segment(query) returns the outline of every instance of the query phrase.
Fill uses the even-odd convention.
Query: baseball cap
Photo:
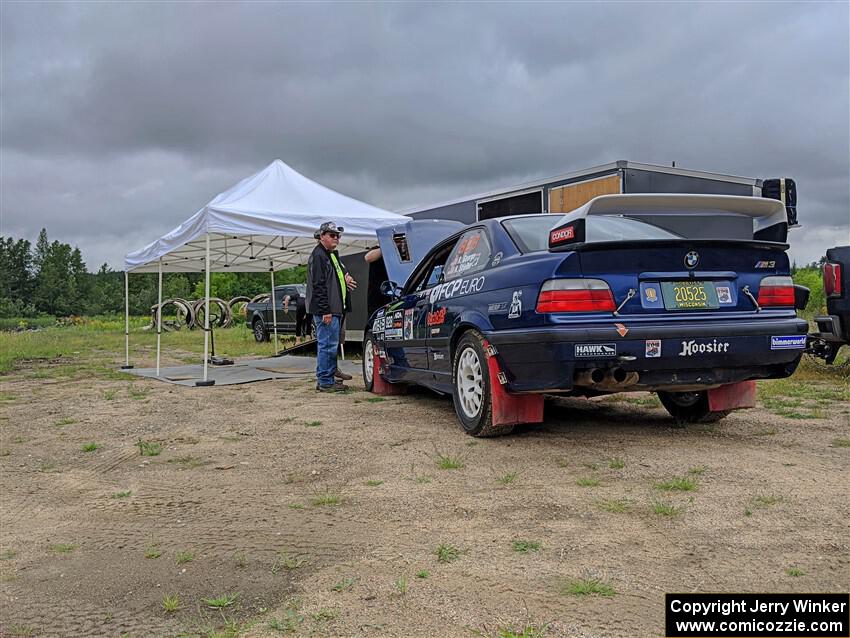
[[[343,227],[339,227],[333,222],[326,222],[322,223],[317,232],[319,236],[326,233],[331,232],[340,234],[345,231]]]

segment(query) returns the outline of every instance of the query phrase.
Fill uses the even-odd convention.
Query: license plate
[[[718,299],[715,287],[712,282],[685,281],[683,282],[661,282],[662,292],[665,308],[669,310],[690,309],[715,309],[719,307]]]

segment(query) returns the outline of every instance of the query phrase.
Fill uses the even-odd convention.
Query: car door
[[[425,320],[428,336],[427,341],[430,369],[439,383],[445,381],[445,377],[451,375],[450,339],[455,325],[464,310],[474,307],[478,301],[476,293],[482,291],[485,279],[483,272],[491,260],[492,245],[485,228],[479,227],[466,231],[452,247],[445,260],[439,283],[429,291],[430,306]]]

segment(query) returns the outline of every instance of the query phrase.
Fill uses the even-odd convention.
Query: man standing
[[[308,314],[312,315],[316,327],[317,345],[317,390],[321,392],[335,392],[347,389],[342,382],[352,377],[337,370],[337,355],[339,343],[341,321],[345,313],[350,311],[351,305],[349,290],[356,288],[356,282],[341,262],[336,251],[343,228],[338,226],[333,222],[324,222],[316,233],[318,242],[308,260],[306,304]]]

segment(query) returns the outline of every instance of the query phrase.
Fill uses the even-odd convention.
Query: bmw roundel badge
[[[685,255],[684,260],[685,266],[689,269],[693,269],[698,265],[699,261],[699,254],[695,251],[690,251]]]

